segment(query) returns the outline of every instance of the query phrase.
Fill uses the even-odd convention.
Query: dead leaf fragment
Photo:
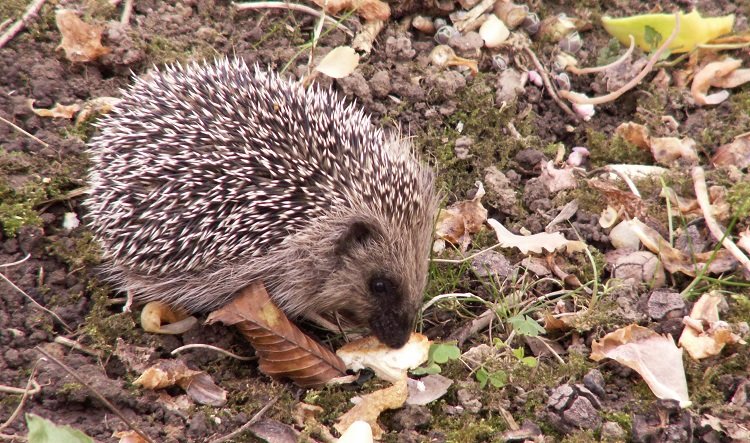
[[[82,21],[74,11],[65,9],[57,10],[56,17],[56,23],[58,28],[62,35],[62,39],[57,49],[62,48],[65,52],[67,58],[73,62],[87,62],[92,61],[103,55],[109,53],[110,49],[101,45],[102,27],[89,25]]]
[[[677,347],[671,337],[661,335],[647,328],[633,324],[609,333],[599,341],[593,341],[592,346],[591,360],[599,361],[605,358],[613,359],[639,373],[652,391],[658,398],[665,399],[677,400],[683,408],[690,406],[687,384],[682,359],[682,350]]]
[[[618,126],[615,131],[616,135],[622,137],[623,139],[636,146],[643,149],[650,149],[650,134],[648,128],[643,125],[632,122],[625,122]]]
[[[31,110],[37,115],[41,117],[62,118],[70,119],[80,110],[80,105],[76,104],[68,105],[63,105],[57,102],[51,109],[37,108],[33,107],[34,100],[30,99],[27,102]]]
[[[440,211],[437,221],[435,230],[435,234],[437,238],[459,245],[462,252],[467,249],[471,241],[470,235],[479,232],[487,218],[487,211],[481,203],[481,199],[485,193],[483,186],[481,182],[477,182],[478,188],[474,199],[457,202],[447,208]]]
[[[527,255],[531,253],[541,254],[545,251],[549,253],[553,252],[563,247],[567,247],[571,242],[558,232],[550,233],[540,233],[526,236],[514,234],[508,230],[499,222],[493,219],[488,219],[487,222],[495,231],[498,241],[502,247],[515,247],[519,249],[521,253]]]
[[[352,47],[346,46],[339,46],[330,51],[320,62],[315,69],[320,72],[332,78],[340,79],[348,76],[357,68],[359,61],[359,56]]]
[[[106,96],[102,96],[86,101],[83,105],[80,112],[76,118],[76,124],[79,124],[89,118],[95,113],[102,114],[107,114],[118,104],[123,100],[120,98]]]
[[[163,334],[181,334],[191,329],[197,324],[197,318],[188,315],[184,312],[173,308],[166,304],[161,302],[149,302],[143,308],[140,319],[142,328],[147,332]]]
[[[374,336],[365,337],[346,344],[337,350],[337,354],[349,370],[358,371],[364,368],[371,368],[378,377],[386,381],[395,382],[406,376],[408,370],[418,367],[427,361],[431,341],[421,334],[417,333],[412,333],[407,343],[402,347],[398,349],[391,348],[382,343]]]
[[[262,283],[256,282],[247,287],[229,303],[209,315],[207,323],[221,322],[226,325],[234,325],[253,345],[259,358],[259,369],[265,374],[275,378],[289,378],[299,386],[304,387],[320,386],[333,378],[345,375],[346,367],[339,357],[306,335],[286,317],[284,313],[273,304]]]
[[[335,15],[344,10],[354,10],[361,17],[367,21],[374,20],[379,20],[384,21],[389,19],[391,11],[388,4],[380,0],[311,0],[316,4],[321,7],[325,8],[326,13]]]
[[[148,443],[145,439],[135,431],[131,430],[126,430],[128,431],[123,431],[115,432],[112,436],[119,439],[119,443]]]
[[[740,169],[747,168],[750,164],[750,132],[738,136],[731,142],[717,148],[711,160],[715,166],[734,166]]]
[[[215,384],[210,376],[204,372],[189,369],[183,360],[177,359],[172,360],[159,360],[156,364],[146,369],[133,383],[154,390],[167,388],[173,386],[179,386],[185,390],[189,397],[198,403],[214,406],[223,406],[226,402],[226,392]]]
[[[717,292],[710,292],[702,295],[693,307],[691,313],[683,319],[685,327],[679,341],[680,346],[685,349],[692,358],[698,360],[719,354],[726,344],[745,343],[739,336],[733,333],[729,324],[720,320],[718,306],[723,300],[723,296]]]
[[[395,409],[403,406],[408,396],[407,379],[406,376],[389,387],[362,396],[360,402],[358,403],[343,415],[339,419],[335,426],[336,430],[342,433],[352,425],[355,421],[365,421],[371,426],[373,433],[374,439],[380,439],[383,433],[383,429],[378,425],[377,420],[381,412],[390,409]]]
[[[696,148],[696,144],[694,140],[688,137],[680,139],[675,137],[660,137],[658,138],[651,138],[651,151],[655,160],[659,163],[668,165],[678,160],[682,161],[689,164],[698,164],[698,158]]]
[[[709,95],[708,92],[711,87],[728,88],[733,88],[750,81],[750,69],[738,69],[742,64],[741,60],[730,58],[709,63],[696,73],[691,88],[691,93],[695,101],[699,105],[716,105],[726,100],[729,96],[729,92],[725,90],[720,91]]]
[[[557,192],[568,189],[573,189],[577,187],[577,182],[573,173],[573,169],[566,168],[558,169],[554,167],[554,162],[550,160],[550,161],[541,164],[541,174],[539,179],[550,192]]]

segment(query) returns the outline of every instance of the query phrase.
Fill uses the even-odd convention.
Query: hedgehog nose
[[[370,325],[372,332],[381,342],[390,347],[396,349],[403,347],[408,341],[413,330],[413,319],[409,316],[396,313],[392,311],[386,311],[375,315],[371,318]]]

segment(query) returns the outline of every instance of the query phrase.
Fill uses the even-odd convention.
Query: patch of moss
[[[598,167],[609,164],[625,163],[630,164],[651,164],[653,160],[651,153],[628,142],[621,137],[610,135],[588,128],[586,132],[586,139],[585,144],[590,152],[590,160],[593,167]]]
[[[4,202],[0,204],[0,224],[5,235],[9,237],[14,237],[19,229],[24,226],[41,226],[43,221],[30,202],[24,202],[8,203]]]
[[[434,432],[444,435],[445,441],[459,443],[500,442],[499,434],[507,429],[507,425],[503,419],[498,415],[494,414],[487,410],[484,410],[477,414],[467,413],[452,415],[445,413],[442,409],[446,402],[443,400],[428,405],[432,411],[433,420],[429,428]]]
[[[95,265],[101,261],[101,250],[90,231],[85,231],[72,238],[58,238],[48,244],[47,249],[49,253],[58,257],[67,264],[70,270],[76,270]]]
[[[92,341],[92,346],[97,349],[101,349],[107,352],[112,352],[116,343],[116,339],[120,337],[131,343],[138,343],[142,341],[141,332],[136,329],[136,321],[133,313],[112,313],[111,307],[108,302],[110,293],[109,288],[99,283],[95,278],[89,281],[87,289],[90,293],[92,305],[85,321],[84,332]]]
[[[730,213],[734,216],[740,219],[744,218],[750,210],[750,182],[744,181],[736,184],[728,190],[727,198],[727,202],[731,205],[731,209]]]

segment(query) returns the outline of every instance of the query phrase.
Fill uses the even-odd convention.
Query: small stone
[[[562,413],[562,417],[566,423],[581,429],[597,429],[601,424],[601,418],[592,403],[586,398],[581,396],[575,399],[568,409],[567,409]]]
[[[648,315],[654,320],[660,320],[666,317],[669,312],[675,310],[683,311],[685,308],[685,302],[681,294],[675,291],[667,289],[663,289],[659,290],[654,290],[649,297],[648,304]]]
[[[567,384],[562,385],[557,387],[551,392],[547,402],[547,406],[557,411],[563,410],[568,404],[570,400],[575,393],[573,387]]]
[[[467,389],[459,389],[457,392],[457,396],[459,401],[466,411],[476,414],[481,411],[482,405],[481,401],[473,394]]]
[[[429,409],[424,406],[412,405],[407,405],[394,414],[392,425],[393,429],[397,431],[415,429],[429,425],[432,419]]]
[[[585,387],[601,398],[604,398],[605,394],[605,381],[601,372],[597,369],[591,369],[583,378],[583,383]]]
[[[618,423],[610,421],[606,421],[602,426],[601,431],[601,437],[602,441],[623,441],[626,435],[625,431],[622,428]]]
[[[472,269],[478,277],[487,277],[491,276],[501,280],[509,276],[512,272],[513,268],[508,259],[502,254],[496,251],[488,251],[472,259]]]
[[[461,136],[456,140],[455,145],[455,154],[458,159],[466,159],[471,157],[470,150],[469,148],[472,146],[474,142],[472,138],[467,136]]]

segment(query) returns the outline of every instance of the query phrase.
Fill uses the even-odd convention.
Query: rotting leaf
[[[644,217],[647,213],[647,209],[642,199],[631,192],[623,190],[611,182],[597,179],[590,179],[587,183],[590,187],[600,192],[604,197],[609,206],[613,207],[616,211],[621,212],[632,218],[637,217]]]
[[[109,48],[102,46],[101,41],[102,28],[100,27],[87,24],[81,20],[73,10],[61,9],[56,12],[56,23],[59,30],[62,35],[62,39],[57,49],[62,48],[65,52],[67,58],[73,62],[87,62],[92,61],[110,52]]]
[[[646,126],[632,122],[625,122],[616,127],[615,133],[630,143],[642,149],[650,149],[650,134],[648,129]]]
[[[665,38],[671,34],[675,26],[675,14],[645,14],[619,18],[602,17],[602,25],[608,33],[616,38],[624,45],[630,45],[630,34],[635,39],[635,43],[644,51],[651,52],[658,48]],[[697,45],[706,43],[720,36],[731,33],[734,22],[734,14],[718,17],[703,17],[695,10],[686,14],[680,11],[680,28],[679,32],[667,49],[673,54],[692,51]]]
[[[36,115],[41,117],[62,118],[71,119],[80,109],[80,105],[76,104],[68,105],[64,105],[57,103],[51,108],[47,109],[43,108],[33,108],[34,99],[29,99],[28,102],[29,107]]]
[[[685,349],[692,358],[698,360],[719,354],[726,344],[745,343],[738,335],[733,333],[729,324],[719,319],[718,305],[725,299],[720,293],[712,291],[703,294],[693,307],[691,313],[682,320],[685,326],[679,341],[680,346]]]
[[[315,69],[320,72],[332,78],[338,79],[346,77],[350,75],[355,70],[359,63],[359,55],[350,46],[339,46],[330,51],[320,62]]]
[[[590,358],[597,361],[607,358],[615,360],[639,373],[651,390],[658,398],[677,400],[683,408],[690,406],[687,384],[682,358],[682,350],[676,346],[671,336],[661,335],[647,328],[633,324],[608,334],[600,340],[592,342],[592,352]]]
[[[573,189],[577,187],[577,182],[573,174],[573,169],[566,168],[558,169],[554,167],[554,162],[550,160],[550,161],[541,163],[541,174],[539,179],[552,194],[567,189]]]
[[[478,189],[473,199],[457,202],[447,208],[439,212],[434,235],[438,238],[460,246],[461,251],[465,251],[468,247],[471,241],[470,235],[479,232],[487,218],[488,212],[481,203],[481,199],[484,195],[485,191],[481,182],[477,182]]]
[[[731,142],[718,147],[714,153],[711,162],[716,166],[734,166],[741,169],[747,168],[750,164],[750,132],[738,136]]]
[[[667,165],[671,164],[678,160],[691,164],[696,164],[699,162],[696,150],[696,143],[692,138],[686,137],[681,139],[674,137],[655,137],[650,139],[650,148],[655,160],[659,163]]]
[[[177,385],[184,389],[189,397],[198,403],[218,407],[226,404],[226,391],[216,385],[206,372],[189,369],[183,360],[177,359],[172,360],[161,360],[147,369],[133,383],[153,390],[166,388]]]
[[[300,387],[312,387],[322,385],[333,378],[345,375],[346,367],[340,358],[305,334],[287,318],[281,310],[274,305],[261,282],[254,282],[244,289],[229,303],[209,315],[207,323],[221,322],[226,325],[235,325],[253,346],[259,358],[259,369],[265,374],[275,378],[289,378]]]

